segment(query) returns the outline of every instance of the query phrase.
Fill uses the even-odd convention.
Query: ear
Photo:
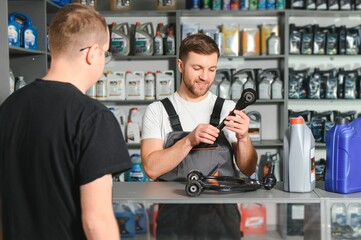
[[[96,44],[94,45],[88,49],[86,57],[86,60],[87,64],[91,65],[95,62],[96,54],[97,53],[96,50],[98,47],[98,45]]]
[[[181,59],[178,59],[177,62],[178,69],[181,74],[183,73],[184,69],[184,65]]]

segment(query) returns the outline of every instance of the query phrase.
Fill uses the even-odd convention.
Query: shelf
[[[58,4],[55,4],[49,0],[47,0],[46,3],[47,14],[48,13],[55,13],[62,7],[57,5]]]
[[[306,102],[304,103],[311,102],[315,102],[315,101],[324,103],[328,103],[333,104],[333,103],[342,104],[349,104],[351,102],[356,102],[361,101],[361,99],[288,99],[289,103],[299,103]]]
[[[147,105],[151,103],[157,101],[161,101],[159,100],[98,100],[101,102],[105,104],[108,103],[114,103],[118,105]]]
[[[117,61],[122,60],[129,60],[127,61],[136,60],[165,60],[170,59],[172,60],[177,58],[177,56],[175,55],[161,55],[159,56],[155,55],[152,55],[148,56],[113,56],[112,59],[113,60]]]
[[[272,100],[257,99],[255,103],[253,104],[274,104],[283,103],[286,101],[283,99],[275,99],[277,100],[270,99]]]
[[[356,17],[360,17],[360,15],[361,11],[355,10],[339,10],[335,11],[331,10],[302,10],[288,9],[290,10],[285,10],[289,15],[291,17],[313,17],[311,16],[318,17],[334,18],[337,17],[352,17],[352,16]]]
[[[259,141],[254,141],[252,142],[254,147],[259,148],[276,147],[283,147],[283,140],[263,140]]]
[[[19,47],[9,46],[9,54],[12,56],[20,56],[37,55],[47,55],[48,53],[49,52],[39,50],[35,50],[27,49]]]
[[[127,143],[127,148],[130,149],[140,149],[140,143]]]
[[[220,56],[220,59],[227,59],[231,60],[236,59],[255,60],[268,60],[280,59],[280,60],[285,58],[285,56],[283,55],[260,55],[246,56],[240,55],[242,56]]]
[[[283,191],[283,183],[279,182],[272,190],[259,189],[255,191],[247,192],[236,192],[228,193],[213,191],[204,191],[199,197],[189,197],[185,191],[185,183],[175,182],[113,182],[113,201],[117,202],[140,203],[175,203],[184,204],[197,203],[201,204],[208,203],[286,203],[320,203],[320,200],[315,192],[305,193],[291,193]]]
[[[101,12],[99,13],[105,17],[150,17],[158,17],[171,16],[175,16],[177,11],[178,10],[133,10],[129,11],[99,11]]]
[[[316,187],[315,191],[319,197],[325,198],[328,199],[336,199],[343,202],[346,200],[356,200],[359,202],[360,202],[361,196],[361,192],[352,193],[348,194],[343,194],[331,192],[326,191],[325,188],[323,180],[318,182],[316,182]]]
[[[228,10],[230,11],[224,10],[220,10],[216,11],[210,10],[196,10],[189,9],[191,10],[180,10],[181,17],[185,16],[190,17],[194,16],[199,17],[227,17],[225,16],[234,17],[240,17],[259,16],[271,17],[273,16],[275,17],[284,14],[285,10]]]

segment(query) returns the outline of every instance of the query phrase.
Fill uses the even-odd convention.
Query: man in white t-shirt
[[[203,34],[194,34],[184,39],[180,47],[179,58],[177,62],[178,68],[182,75],[181,84],[178,89],[169,99],[179,117],[179,122],[182,130],[188,133],[170,145],[167,143],[173,132],[168,113],[161,102],[154,102],[147,107],[143,120],[141,151],[143,166],[148,176],[153,179],[160,179],[169,181],[185,179],[187,172],[182,172],[183,165],[187,160],[186,169],[191,169],[193,165],[204,173],[218,165],[220,175],[238,175],[232,159],[234,154],[234,161],[238,169],[244,174],[248,176],[254,173],[257,162],[257,155],[248,133],[249,119],[245,112],[234,110],[235,116],[227,116],[236,104],[229,99],[224,102],[219,118],[221,120],[226,117],[224,131],[219,131],[215,126],[210,124],[210,119],[217,97],[213,94],[209,90],[215,78],[219,54],[219,50],[213,39]],[[229,209],[223,209],[220,214],[212,214],[208,216],[197,216],[197,220],[189,221],[201,212],[205,214],[211,212],[212,205],[207,205],[208,210],[196,211],[194,206],[179,206],[173,205],[173,211],[166,211],[168,205],[162,205],[159,210],[157,237],[167,239],[189,238],[197,234],[196,227],[202,226],[202,233],[207,239],[220,238],[224,239],[226,232],[233,232],[226,228],[231,226],[225,226],[223,233],[217,226],[223,224],[227,225],[227,217],[237,213],[229,213]],[[192,148],[201,143],[212,144],[222,137],[228,140],[229,150],[225,149],[231,156],[217,163],[218,159],[193,159],[185,160],[193,153]],[[212,218],[214,227],[207,221],[202,225],[198,224],[208,218]],[[239,233],[239,218],[234,224]],[[168,220],[175,226],[165,224]],[[193,212],[192,217],[188,215],[189,210]],[[203,229],[204,225],[209,225],[208,229]],[[234,235],[229,235],[229,239],[234,239]],[[203,234],[208,230],[209,234]],[[221,214],[223,219],[219,219]]]

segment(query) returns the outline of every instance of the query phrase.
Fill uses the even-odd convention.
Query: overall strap
[[[210,124],[214,126],[217,126],[219,124],[220,120],[220,116],[224,101],[225,101],[225,99],[220,97],[217,97],[213,110],[213,111],[210,118]]]
[[[173,130],[174,131],[183,131],[178,114],[176,112],[173,105],[169,99],[170,98],[165,98],[161,100],[161,101],[166,110],[168,114],[170,123]]]

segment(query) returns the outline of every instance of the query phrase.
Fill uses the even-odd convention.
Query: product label
[[[140,90],[140,80],[128,80],[127,86],[126,90],[127,88],[127,95],[130,96],[139,96],[141,95]]]
[[[109,82],[109,86],[108,93],[109,91],[109,96],[120,96],[122,95],[122,91],[121,86],[122,80],[110,80]]]
[[[96,97],[99,98],[105,98],[107,95],[107,89],[106,84],[107,86],[106,80],[100,79],[99,79],[96,84]]]
[[[18,38],[18,32],[16,31],[16,27],[12,25],[9,25],[8,28],[8,41],[10,46],[17,46],[19,45]]]
[[[125,42],[126,40],[121,36],[115,33],[112,33],[111,41],[111,45],[110,50],[112,53],[124,53],[125,51],[125,47],[126,43]]]
[[[130,179],[130,181],[135,182],[142,182],[144,178],[144,175],[140,166],[141,165],[134,165],[130,171],[129,175]]]
[[[315,148],[313,148],[310,150],[311,162],[311,182],[317,181],[316,180],[316,172],[315,168],[316,170],[315,159]]]
[[[304,206],[302,205],[292,205],[292,211],[291,218],[294,220],[303,220],[304,218]]]
[[[29,29],[27,29],[26,31],[25,29],[24,36],[24,48],[30,49],[28,48],[32,49],[36,48],[35,43],[36,45],[36,37],[33,31]]]

